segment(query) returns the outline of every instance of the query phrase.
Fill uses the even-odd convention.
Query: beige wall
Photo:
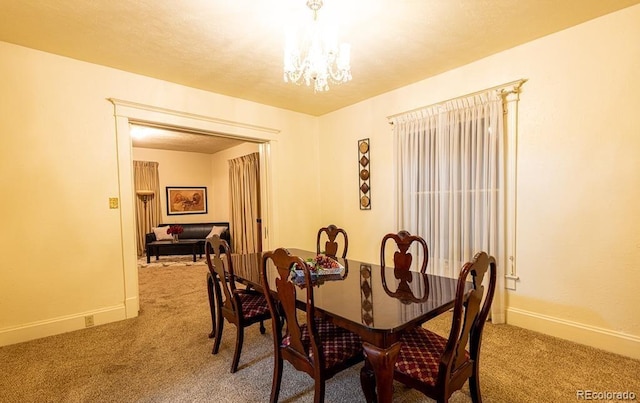
[[[125,291],[128,299],[137,297],[137,278],[125,270],[126,263],[135,259],[133,218],[120,215],[133,210],[132,188],[120,191],[120,180],[132,182],[124,168],[130,165],[130,142],[120,148],[115,139],[129,141],[128,133],[116,133],[114,107],[106,98],[115,98],[175,111],[275,129],[272,157],[272,190],[287,192],[290,185],[305,186],[317,176],[315,156],[301,155],[293,151],[317,146],[316,118],[194,89],[0,42],[0,130],[3,134],[0,141],[0,187],[3,193],[0,203],[4,224],[12,231],[0,231],[3,254],[0,272],[0,346],[85,327],[84,315],[94,315],[96,325],[135,316],[129,307],[137,307],[137,301],[125,301]],[[299,231],[312,232],[318,225],[319,201],[304,206],[284,197],[282,203],[275,199],[271,204],[274,217],[296,217],[295,221],[284,220],[269,231],[271,241],[293,246],[311,248],[315,240],[296,236]],[[110,197],[120,198],[120,209],[109,209]]]
[[[640,115],[636,110],[640,102],[640,49],[628,38],[640,38],[640,5],[624,10],[512,49],[435,77],[368,100],[320,118],[320,154],[332,153],[332,163],[320,166],[320,188],[332,190],[322,193],[322,222],[340,224],[349,232],[350,256],[366,260],[377,260],[379,240],[386,233],[396,230],[394,221],[392,133],[387,116],[526,77],[519,107],[517,233],[516,267],[520,280],[515,291],[508,294],[508,322],[624,354],[640,358],[640,294],[636,291],[640,280],[640,157]],[[358,208],[357,139],[371,138],[371,171],[372,211],[362,211]]]
[[[154,161],[159,163],[162,217],[163,223],[179,222],[183,223],[190,222],[217,222],[230,220],[228,160],[249,154],[259,152],[259,143],[245,142],[237,146],[212,154],[186,152],[140,148],[132,148],[134,160]],[[208,214],[168,216],[166,212],[166,195],[165,186],[206,186],[208,195]]]
[[[213,209],[212,190],[216,185],[212,179],[211,154],[139,148],[132,149],[134,160],[158,162],[162,223],[186,223],[228,221],[228,217]],[[207,187],[207,214],[167,215],[166,187],[187,186]]]

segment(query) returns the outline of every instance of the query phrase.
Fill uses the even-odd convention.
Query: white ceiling
[[[350,42],[353,80],[346,84],[332,86],[329,92],[315,93],[312,88],[283,82],[282,63],[284,28],[288,21],[310,19],[311,13],[302,0],[0,0],[0,40],[44,51],[214,92],[316,116],[324,114],[471,62],[487,56],[640,2],[635,0],[325,0],[319,15],[320,20],[335,22],[340,29],[340,40]]]
[[[157,149],[165,150],[214,154],[220,151],[242,144],[244,141],[233,139],[218,135],[199,133],[182,129],[175,129],[154,127],[132,124],[130,131],[133,147]]]

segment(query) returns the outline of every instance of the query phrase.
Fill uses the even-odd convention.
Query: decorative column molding
[[[505,270],[505,288],[512,290],[516,290],[516,283],[519,279],[516,273],[516,237],[517,215],[517,157],[518,123],[518,104],[521,87],[527,80],[523,79],[510,84],[500,90],[503,98],[503,106],[506,117],[504,124],[506,136],[505,140],[506,156],[506,216],[505,220],[506,240],[506,254],[507,260]]]

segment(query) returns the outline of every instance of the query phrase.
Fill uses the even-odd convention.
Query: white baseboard
[[[94,326],[127,319],[125,305],[120,305],[92,311],[84,312],[52,319],[24,324],[19,326],[0,329],[0,347],[32,340],[86,328],[85,316],[93,316]]]
[[[139,299],[137,295],[135,297],[127,298],[125,301],[126,314],[126,318],[130,318],[137,317],[139,313]]]
[[[640,359],[640,337],[593,326],[583,324],[515,308],[507,308],[507,323],[516,326],[597,348],[636,359]]]

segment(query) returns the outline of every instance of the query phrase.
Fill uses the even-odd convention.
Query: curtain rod
[[[519,79],[506,83],[470,93],[452,98],[442,101],[428,105],[420,107],[403,112],[388,116],[387,117],[388,120],[403,115],[446,103],[447,102],[462,98],[470,97],[476,95],[489,91],[501,89],[506,87],[515,85],[517,87],[511,92],[517,92],[522,84],[524,84],[528,79]],[[393,124],[393,122],[389,120],[388,124]]]

